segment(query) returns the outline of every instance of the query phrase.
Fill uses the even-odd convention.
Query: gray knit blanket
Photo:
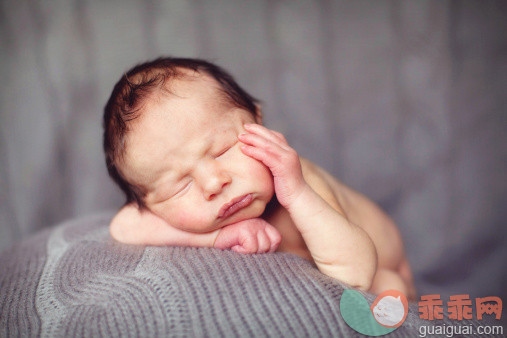
[[[39,233],[0,254],[0,337],[35,336],[53,337],[90,336],[113,337],[117,336],[150,337],[168,336],[207,337],[269,336],[306,337],[362,336],[350,328],[341,317],[339,306],[340,298],[345,286],[337,281],[321,274],[312,264],[294,255],[285,253],[246,255],[216,249],[172,247],[145,247],[125,245],[116,242],[109,236],[108,229],[111,213],[73,220]],[[419,318],[417,306],[413,303],[404,324],[389,336],[416,336],[420,325],[432,324]],[[364,294],[370,303],[374,300],[374,296]]]

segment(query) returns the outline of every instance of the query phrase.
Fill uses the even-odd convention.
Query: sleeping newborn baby
[[[197,59],[161,58],[135,67],[125,74],[115,86],[104,112],[104,146],[109,174],[126,194],[127,202],[110,223],[111,236],[121,242],[141,245],[214,247],[243,253],[290,252],[314,262],[321,272],[359,289],[377,293],[390,289],[397,289],[413,300],[415,295],[409,264],[405,256],[400,234],[390,218],[370,200],[341,183],[321,168],[298,156],[281,133],[263,127],[261,109],[256,100],[242,89],[227,72],[213,64]]]

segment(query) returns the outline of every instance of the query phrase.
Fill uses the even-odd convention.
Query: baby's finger
[[[247,145],[242,145],[240,148],[243,153],[248,156],[260,161],[270,168],[272,172],[278,170],[279,166],[281,162],[281,158],[280,154],[276,154],[269,152],[264,149],[253,146]]]
[[[268,252],[271,246],[269,237],[267,235],[265,232],[266,231],[258,231],[257,234],[257,242],[258,244],[257,253],[263,253]]]
[[[272,133],[281,141],[286,144],[288,144],[288,142],[286,140],[285,136],[281,133],[277,131],[271,130]]]
[[[231,250],[238,253],[245,254],[251,253],[247,251],[243,246],[239,245],[234,245],[236,246],[231,247]]]
[[[278,143],[272,141],[268,139],[263,136],[250,133],[246,134],[239,134],[238,138],[242,143],[256,147],[262,148],[271,153],[276,154],[285,151],[289,151],[284,146]]]
[[[267,226],[265,230],[267,235],[270,239],[270,244],[271,244],[269,252],[275,252],[280,244],[282,239],[281,235],[277,229],[271,226]]]
[[[288,146],[284,136],[280,133],[269,129],[261,125],[257,124],[245,124],[244,127],[246,130],[254,134],[256,134],[262,136],[271,141],[282,146]]]

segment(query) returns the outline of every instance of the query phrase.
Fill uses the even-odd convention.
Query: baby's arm
[[[415,300],[416,292],[409,263],[406,256],[401,235],[393,220],[380,208],[373,202],[366,197],[343,184],[321,168],[305,159],[301,158],[303,173],[305,179],[312,188],[335,209],[344,214],[349,221],[359,226],[368,233],[376,248],[378,260],[377,269],[370,292],[377,294],[390,289],[397,289],[406,295],[409,300]]]
[[[287,143],[281,134],[267,129],[259,125],[244,125],[249,134],[239,135],[239,140],[247,145],[241,147],[245,154],[262,162],[270,169],[273,174],[276,194],[281,205],[287,209],[296,226],[302,235],[315,263],[321,272],[353,286],[365,290],[370,289],[377,266],[377,254],[372,240],[364,230],[351,222],[341,213],[332,207],[313,190],[304,179],[298,154]]]
[[[131,244],[157,246],[181,246],[204,247],[213,247],[221,249],[229,249],[241,253],[257,253],[274,252],[280,243],[281,237],[278,231],[264,220],[257,218],[246,220],[232,224],[208,233],[194,233],[175,228],[156,215],[146,210],[139,210],[135,204],[128,204],[117,213],[110,224],[110,232],[113,238],[122,243]]]

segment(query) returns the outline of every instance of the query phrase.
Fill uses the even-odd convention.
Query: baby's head
[[[135,67],[125,74],[115,86],[104,111],[104,148],[109,174],[125,193],[128,203],[134,202],[141,208],[148,209],[176,227],[184,230],[196,232],[208,232],[238,221],[260,216],[273,194],[273,182],[269,169],[259,162],[243,154],[239,147],[238,135],[244,131],[244,123],[261,123],[261,113],[255,99],[243,90],[228,73],[215,65],[202,60],[173,58],[161,58]]]

